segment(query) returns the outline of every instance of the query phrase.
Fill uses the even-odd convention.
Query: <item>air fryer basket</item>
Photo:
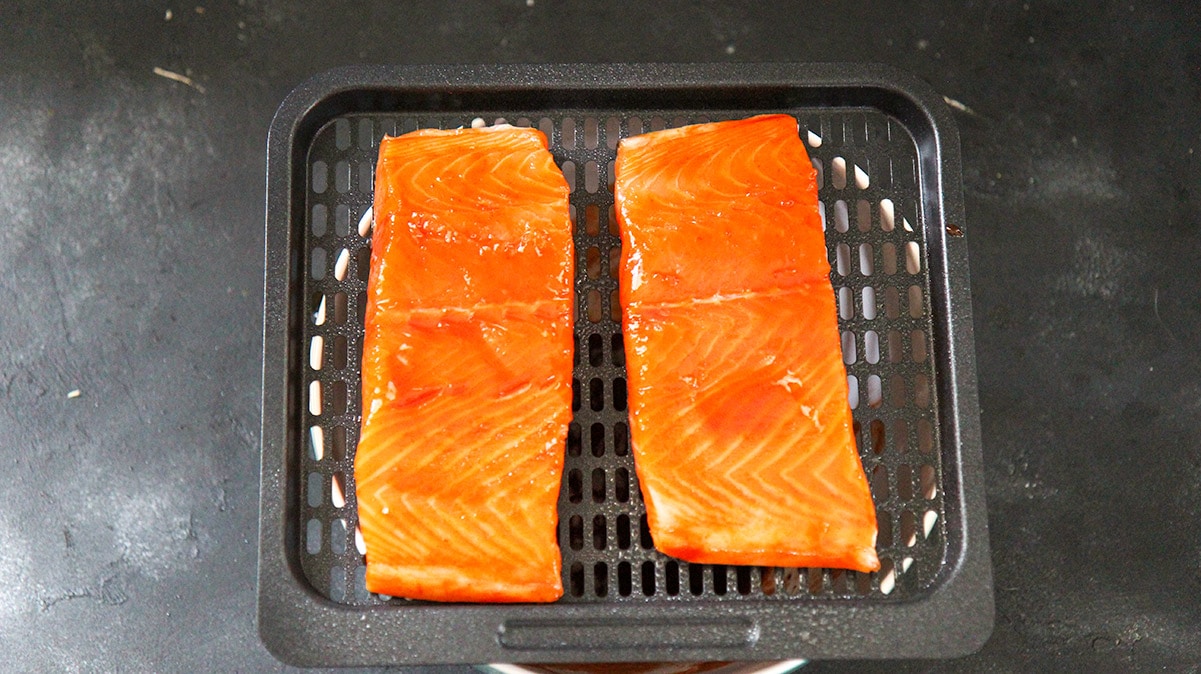
[[[921,85],[894,72],[839,66],[579,67],[354,69],[332,72],[299,88],[280,108],[269,143],[262,538],[260,553],[260,627],[265,642],[285,660],[312,664],[823,657],[941,656],[970,651],[991,629],[991,592],[984,521],[957,143],[945,110]],[[573,409],[559,506],[565,597],[549,606],[434,605],[366,593],[356,515],[352,464],[360,419],[359,374],[370,235],[366,227],[379,139],[416,129],[464,127],[476,119],[541,128],[570,184],[577,260],[577,306]],[[624,364],[616,275],[620,245],[613,213],[612,166],[619,138],[657,129],[770,112],[793,114],[816,167],[857,438],[878,510],[880,573],[687,564],[653,550],[629,449]]]

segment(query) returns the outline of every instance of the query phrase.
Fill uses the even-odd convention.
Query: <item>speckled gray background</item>
[[[218,4],[6,3],[0,10],[0,375],[0,647],[5,671],[269,671],[283,669],[259,644],[254,627],[254,543],[257,525],[257,447],[265,132],[276,104],[307,75],[348,63],[623,61],[876,61],[911,70],[971,111],[960,113],[997,608],[996,633],[979,655],[949,663],[882,663],[879,671],[1197,670],[1201,655],[1201,253],[1198,155],[1201,147],[1201,11],[1191,3],[929,3],[903,10],[773,4],[552,2],[368,3],[353,9],[328,3],[244,1]],[[153,74],[155,67],[192,77],[195,88]],[[806,671],[864,670],[867,665],[820,663]]]

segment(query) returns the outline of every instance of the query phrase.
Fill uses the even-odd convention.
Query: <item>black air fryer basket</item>
[[[320,75],[294,90],[275,115],[268,142],[262,476],[259,566],[259,630],[268,649],[287,662],[308,665],[893,657],[948,657],[976,650],[992,629],[993,606],[983,487],[958,139],[947,107],[923,83],[890,69],[844,65],[353,67]],[[366,593],[353,483],[353,461],[360,419],[360,362],[371,233],[365,228],[379,140],[416,129],[468,126],[475,119],[541,128],[571,187],[577,266],[575,393],[559,507],[565,597],[551,605],[436,604]],[[613,213],[612,170],[618,138],[658,129],[772,112],[794,115],[816,168],[859,449],[878,509],[880,572],[687,564],[653,550],[629,447],[623,345],[616,294],[619,242]]]

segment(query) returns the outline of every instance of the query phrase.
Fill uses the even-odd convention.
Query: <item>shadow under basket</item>
[[[284,662],[305,665],[949,657],[977,650],[992,629],[993,603],[983,487],[958,139],[947,107],[925,84],[882,66],[796,65],[629,66],[363,67],[332,71],[302,84],[281,104],[268,141],[261,507],[258,590],[260,636]],[[565,597],[550,605],[435,604],[367,593],[362,543],[357,528],[353,465],[360,418],[360,361],[371,241],[367,215],[380,139],[420,128],[457,128],[478,120],[541,128],[568,181],[575,232],[577,306],[573,404],[559,507]],[[624,354],[616,289],[620,242],[613,210],[613,165],[618,139],[653,130],[767,113],[793,115],[818,173],[818,185],[858,445],[877,510],[882,569],[871,574],[832,569],[749,567],[691,564],[658,553],[652,546],[630,450]]]

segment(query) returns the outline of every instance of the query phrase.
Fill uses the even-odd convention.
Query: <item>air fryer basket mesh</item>
[[[859,449],[877,508],[882,571],[870,574],[828,569],[790,569],[687,564],[654,551],[645,526],[644,509],[629,447],[624,362],[616,277],[620,244],[613,213],[612,168],[618,138],[656,129],[751,115],[739,110],[574,110],[480,114],[488,121],[541,128],[572,189],[570,201],[575,230],[577,310],[573,408],[559,508],[565,602],[768,602],[855,598],[886,602],[915,598],[933,583],[947,554],[936,361],[932,339],[931,286],[915,141],[905,127],[877,109],[781,109],[795,116],[819,176],[819,191]],[[360,420],[360,361],[371,232],[360,235],[359,222],[371,204],[375,161],[380,138],[420,128],[452,128],[470,124],[475,114],[431,115],[352,113],[338,117],[319,130],[308,149],[302,261],[304,316],[299,420],[303,423],[297,528],[300,565],[313,589],[337,603],[359,606],[406,602],[365,592],[364,561],[357,541],[353,462]]]

